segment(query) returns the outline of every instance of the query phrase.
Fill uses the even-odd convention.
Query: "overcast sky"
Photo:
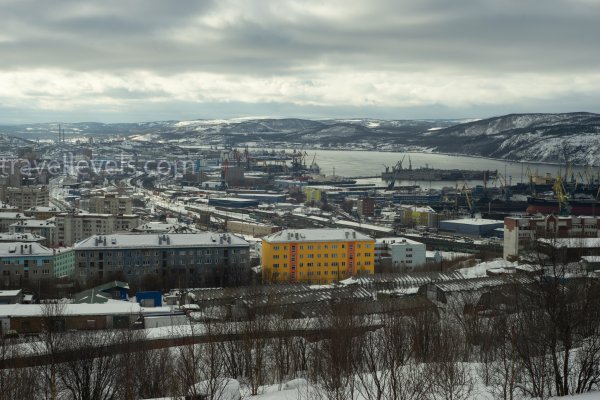
[[[40,1],[2,0],[0,6],[0,123],[60,121],[93,121],[115,122],[255,116],[326,118],[330,117],[417,118],[452,118],[483,117],[513,112],[600,111],[600,0],[367,0],[363,1],[229,0],[202,1],[106,0],[100,1],[64,0]]]

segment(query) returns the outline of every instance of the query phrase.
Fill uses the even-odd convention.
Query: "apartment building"
[[[374,239],[350,229],[289,229],[277,232],[263,238],[262,245],[262,274],[263,282],[304,282],[318,284],[326,284],[339,281],[360,274],[374,274]]]
[[[431,228],[437,228],[443,217],[442,214],[437,212],[429,206],[422,206],[400,205],[400,216],[403,225],[412,227],[419,226],[423,226]]]
[[[39,206],[37,207],[33,207],[29,209],[24,210],[24,214],[35,219],[41,220],[45,220],[53,217],[60,213],[65,212],[54,206]]]
[[[11,206],[16,207],[21,211],[40,206],[45,207],[49,205],[49,192],[47,187],[43,186],[25,186],[23,187],[4,187],[0,188],[0,200]]]
[[[101,196],[93,196],[85,200],[87,203],[87,209],[90,213],[103,214],[111,214],[115,215],[122,214],[127,215],[132,214],[132,198],[127,196],[122,196],[112,193]],[[81,201],[81,205],[85,210],[84,200]]]
[[[50,249],[38,243],[32,242],[15,242],[13,243],[0,243],[0,276],[4,285],[22,285],[42,279],[49,279],[55,277],[55,266],[58,265],[62,268],[73,264],[73,253],[71,249]]]
[[[544,216],[506,217],[504,220],[504,245],[503,254],[505,259],[509,258],[518,257],[523,250],[530,249],[534,247],[533,243],[538,239],[545,238],[595,238],[600,237],[600,217],[582,216],[556,216],[551,214]]]
[[[389,260],[388,265],[394,269],[403,272],[415,270],[426,263],[426,248],[425,244],[412,240],[400,237],[395,238],[381,238],[376,240],[375,249],[376,261],[380,261],[385,259]]]
[[[27,217],[24,213],[18,212],[0,212],[0,231],[5,233],[9,232],[10,226],[15,223],[21,221],[34,219],[31,217]]]
[[[127,281],[139,280],[148,275],[154,276],[179,287],[194,286],[223,286],[247,283],[249,275],[249,243],[240,237],[229,234],[205,232],[201,233],[177,234],[128,234],[94,235],[74,245],[75,257],[74,278],[84,283],[101,280],[117,273],[122,273]]]
[[[109,214],[75,213],[65,213],[56,215],[55,219],[56,231],[56,243],[60,246],[70,246],[77,242],[95,235],[105,235],[122,232],[129,232],[141,224],[141,218],[137,215],[131,214],[117,215]]]
[[[21,220],[14,223],[9,226],[9,233],[14,234],[21,234],[28,233],[39,236],[42,236],[44,239],[42,243],[47,246],[54,247],[57,243],[57,231],[55,223],[50,219],[46,220],[28,219],[26,220]]]

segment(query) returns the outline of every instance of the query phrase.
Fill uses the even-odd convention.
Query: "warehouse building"
[[[442,231],[452,232],[461,235],[466,235],[476,237],[480,237],[489,235],[493,233],[495,229],[504,227],[504,222],[500,220],[495,220],[476,218],[466,218],[462,219],[439,221],[439,230]]]

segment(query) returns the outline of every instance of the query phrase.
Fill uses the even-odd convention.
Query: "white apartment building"
[[[413,270],[426,264],[426,248],[425,244],[412,240],[400,237],[394,238],[386,238],[376,239],[375,246],[375,260],[388,257],[391,258],[391,264],[394,269],[405,270]]]

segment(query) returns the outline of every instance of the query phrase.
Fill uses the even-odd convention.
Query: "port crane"
[[[554,193],[559,205],[559,211],[560,215],[568,215],[569,213],[568,197],[563,184],[561,176],[560,177],[560,173],[555,180],[553,187]]]

